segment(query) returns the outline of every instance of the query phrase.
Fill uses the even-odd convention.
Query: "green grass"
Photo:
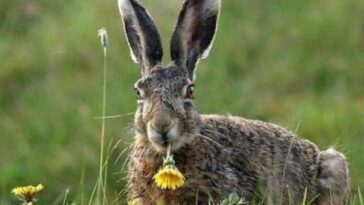
[[[132,142],[132,134],[129,130],[135,103],[132,85],[139,76],[139,71],[130,59],[126,41],[122,32],[120,18],[114,1],[27,0],[4,1],[0,8],[0,165],[0,205],[15,204],[15,199],[9,194],[12,187],[19,185],[43,183],[46,187],[38,204],[62,204],[66,190],[70,190],[64,203],[76,202],[87,204],[99,173],[101,118],[102,114],[103,55],[96,32],[102,25],[108,28],[110,40],[108,60],[108,79],[107,83],[106,116],[116,115],[120,117],[105,119],[105,145],[119,141],[118,146],[110,148],[110,152],[104,156],[108,159],[107,196],[109,202],[122,199],[119,193],[124,187],[122,167],[126,156],[126,151],[117,161],[118,155]],[[364,68],[364,12],[364,2],[353,0],[341,1],[333,0],[293,2],[289,0],[259,1],[224,1],[218,32],[210,57],[199,64],[197,75],[196,101],[201,113],[229,113],[273,122],[293,130],[300,124],[299,135],[316,143],[323,149],[334,146],[348,156],[353,188],[364,187],[364,162],[362,158],[364,127]],[[168,42],[181,2],[176,0],[172,1],[154,0],[145,2],[161,30],[165,51],[165,62],[169,62]],[[357,195],[354,203],[362,202],[362,197]]]

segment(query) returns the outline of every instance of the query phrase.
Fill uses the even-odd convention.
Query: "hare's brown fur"
[[[268,192],[276,204],[287,196],[280,196],[289,190],[293,198],[302,199],[306,186],[308,191],[308,197],[312,199],[317,193],[317,171],[319,160],[319,151],[315,145],[308,141],[299,139],[291,132],[272,124],[230,116],[210,115],[202,115],[200,135],[208,136],[209,140],[198,135],[189,143],[174,153],[176,164],[187,179],[186,186],[176,191],[163,191],[155,187],[152,177],[158,170],[161,165],[162,155],[154,151],[148,140],[142,136],[137,136],[130,162],[128,172],[129,185],[132,197],[139,197],[144,200],[144,204],[163,199],[167,200],[166,204],[172,204],[170,199],[177,199],[176,204],[196,204],[196,198],[201,202],[207,202],[210,196],[214,199],[222,199],[234,191],[249,201],[258,196],[258,191]],[[264,182],[269,186],[264,190],[257,190]],[[282,184],[291,184],[291,187],[286,187]]]
[[[217,23],[220,5],[220,0],[186,0],[178,20],[171,42],[171,52],[172,62],[167,66],[161,66],[162,48],[157,30],[151,18],[138,0],[119,0],[119,5],[133,58],[142,68],[142,77],[134,84],[138,97],[138,108],[135,114],[135,125],[136,131],[135,142],[130,156],[128,168],[128,181],[129,199],[139,205],[153,205],[157,204],[176,205],[208,204],[210,199],[219,202],[234,192],[251,204],[259,200],[269,204],[300,204],[304,197],[313,204],[343,204],[348,192],[349,180],[345,156],[332,149],[321,152],[312,142],[298,138],[295,134],[274,124],[232,116],[214,115],[200,115],[195,108],[192,97],[195,67],[199,59],[205,57],[212,43]],[[162,164],[162,158],[165,154],[167,145],[171,147],[177,166],[186,178],[186,185],[176,190],[162,190],[155,185],[153,177]]]

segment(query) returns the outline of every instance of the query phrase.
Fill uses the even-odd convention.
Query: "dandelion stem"
[[[103,172],[104,148],[105,128],[105,117],[104,117],[106,114],[106,89],[107,69],[106,63],[107,53],[107,49],[108,48],[104,47],[104,56],[103,83],[103,93],[102,112],[102,117],[103,115],[102,122],[101,135],[100,154],[99,173],[98,195],[99,197],[102,195],[101,190],[103,186]]]
[[[66,189],[65,194],[62,205],[66,205],[67,199],[69,193],[69,189]],[[30,203],[30,205],[31,205],[31,204]]]
[[[167,156],[167,157],[171,156],[171,144],[169,144],[167,150],[167,154],[166,152]]]
[[[101,196],[102,196],[102,190],[104,190],[103,173],[104,150],[105,132],[105,126],[106,106],[106,91],[107,71],[107,48],[108,40],[107,33],[105,28],[103,28],[98,31],[101,41],[101,43],[103,47],[103,86],[102,107],[102,121],[100,145],[100,152],[99,173],[98,179],[97,194],[97,200],[100,204],[104,204],[104,201]]]

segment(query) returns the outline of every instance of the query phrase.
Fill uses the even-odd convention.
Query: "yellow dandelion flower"
[[[164,160],[163,167],[155,174],[153,178],[155,181],[156,185],[162,189],[170,189],[174,190],[183,186],[185,182],[185,178],[175,165],[175,163],[172,156],[167,156]]]
[[[132,199],[134,200],[129,200],[128,203],[128,205],[139,205],[138,200],[136,199]]]
[[[20,200],[26,203],[30,203],[35,201],[34,196],[35,194],[44,189],[44,186],[41,184],[40,184],[36,186],[31,186],[17,187],[13,189],[12,190],[11,192]]]
[[[184,177],[179,170],[175,166],[171,165],[167,165],[158,171],[158,173],[154,175],[154,178],[156,185],[162,189],[170,189],[174,190],[183,186],[185,182],[185,178]]]

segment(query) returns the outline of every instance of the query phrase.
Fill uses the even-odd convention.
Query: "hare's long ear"
[[[140,3],[139,0],[118,0],[119,10],[123,20],[126,35],[129,45],[131,53],[132,59],[142,67],[142,75],[146,75],[150,69],[161,62],[163,54],[160,37],[156,26],[146,10]]]
[[[188,70],[191,79],[193,79],[195,67],[199,60],[207,57],[210,48],[217,28],[217,23],[220,11],[221,4],[221,0],[185,0],[183,7],[180,13],[178,21],[171,39],[171,58],[178,66],[186,66]]]

